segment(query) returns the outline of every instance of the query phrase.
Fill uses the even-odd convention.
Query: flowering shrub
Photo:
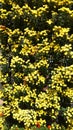
[[[72,130],[73,126],[73,43],[73,29],[72,31],[73,23],[73,0],[37,0],[39,1],[33,0],[20,0],[22,1],[16,0],[0,0],[0,30],[1,48],[0,63],[2,68],[1,73],[1,78],[2,90],[0,90],[0,99],[3,99],[3,106],[1,106],[1,116],[3,111],[3,117],[0,118],[4,120],[0,123],[2,128],[5,123],[7,125],[8,129],[13,130],[24,129],[28,130],[32,128],[38,130],[38,129],[43,130],[47,129],[54,130]]]

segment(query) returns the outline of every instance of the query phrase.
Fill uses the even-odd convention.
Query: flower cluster
[[[40,129],[61,130],[65,129],[67,130],[72,129],[73,121],[72,119],[73,115],[73,108],[72,110],[73,104],[73,33],[72,29],[73,25],[73,4],[72,0],[37,0],[39,1],[33,0],[21,0],[23,1],[15,0],[0,0],[0,19],[1,23],[0,28],[1,50],[0,58],[1,72],[1,78],[2,90],[0,90],[0,99],[4,100],[1,107],[1,111],[0,115],[2,120],[3,117],[3,122],[1,121],[1,127],[5,121],[6,125],[8,122],[8,129],[13,129],[14,127],[18,130],[17,126],[25,129],[29,129],[32,127],[36,126],[36,129]],[[42,126],[47,127],[48,128],[42,128]]]

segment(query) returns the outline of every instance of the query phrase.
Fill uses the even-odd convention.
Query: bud
[[[36,126],[39,128],[40,128],[40,123],[37,122]]]
[[[51,127],[51,125],[46,126],[48,127],[49,130]]]

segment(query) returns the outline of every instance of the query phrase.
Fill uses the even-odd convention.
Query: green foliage
[[[73,126],[73,28],[73,1],[71,0],[30,0],[0,0],[0,31],[1,47],[0,64],[2,68],[1,73],[1,83],[3,88],[0,92],[0,98],[3,99],[3,106],[1,106],[1,111],[3,112],[3,116],[1,119],[1,128],[3,129],[4,124],[8,124],[5,129],[11,130],[16,129],[20,130],[21,129],[29,130],[29,128],[39,130],[37,129],[44,130],[50,129],[53,130],[72,130]],[[36,127],[37,122],[40,124],[40,128]],[[45,127],[49,125],[49,127]],[[2,120],[3,117],[3,121]]]

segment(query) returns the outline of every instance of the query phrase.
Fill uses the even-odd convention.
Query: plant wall
[[[3,106],[0,108],[3,114],[3,118],[4,122],[2,122],[1,128],[3,127],[2,125],[7,124],[8,130],[12,129],[13,125],[17,125],[20,129],[22,127],[26,129],[34,126],[39,123],[40,127],[49,125],[48,129],[55,130],[72,130],[73,126],[73,1],[71,0],[0,0],[0,28],[1,50],[1,56],[0,54],[2,72],[1,70],[1,78],[2,90],[0,90],[0,98],[3,99]]]

